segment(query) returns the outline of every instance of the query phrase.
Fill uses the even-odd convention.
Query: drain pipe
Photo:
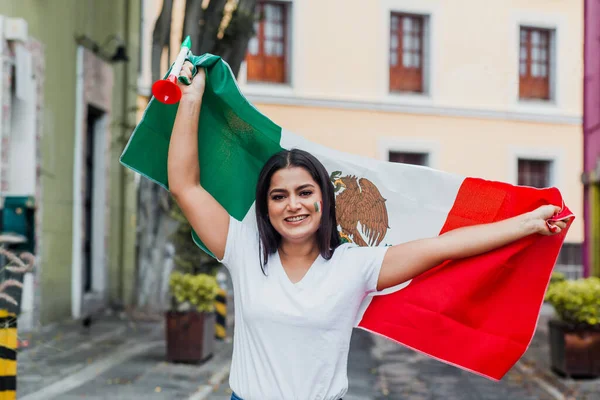
[[[118,278],[118,294],[123,307],[125,307],[125,286],[124,282],[125,274],[125,239],[127,223],[126,220],[126,169],[120,166],[120,224],[121,222],[120,231],[120,258]],[[126,134],[125,132],[128,126],[128,97],[129,75],[129,63],[123,62],[123,68],[122,91],[122,110],[121,139],[124,139]],[[129,43],[130,36],[129,27],[129,14],[130,0],[124,1],[124,20],[123,27],[124,43],[126,47]]]

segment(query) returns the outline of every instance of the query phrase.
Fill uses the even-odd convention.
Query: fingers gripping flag
[[[563,207],[558,219],[572,217],[557,188],[535,189],[451,174],[423,167],[385,162],[340,152],[311,142],[284,130],[258,111],[241,93],[228,65],[216,55],[190,56],[192,64],[206,69],[207,79],[198,129],[201,183],[234,218],[249,224],[255,224],[253,209],[256,184],[260,170],[269,157],[282,149],[301,148],[314,154],[327,168],[335,188],[338,229],[343,239],[365,246],[387,246],[438,235],[459,227],[496,221],[520,214],[549,203]],[[566,233],[567,229],[557,236],[530,236],[504,247],[476,257],[444,263],[410,281],[366,299],[356,322],[358,327],[381,335],[440,360],[495,380],[500,379],[521,357],[531,341],[549,278]],[[121,157],[121,163],[168,189],[167,168],[168,145],[178,105],[164,105],[152,98]],[[197,236],[193,233],[195,242],[207,252]]]

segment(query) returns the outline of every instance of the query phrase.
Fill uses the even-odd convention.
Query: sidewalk
[[[171,364],[165,361],[164,321],[159,317],[151,321],[136,320],[123,316],[106,315],[95,321],[87,329],[77,322],[71,322],[40,332],[23,335],[19,339],[28,341],[28,346],[20,349],[18,353],[17,398],[27,400],[47,400],[56,398],[61,400],[88,399],[180,399],[203,400],[227,378],[232,351],[231,339],[221,342],[217,341],[214,356],[202,365]]]

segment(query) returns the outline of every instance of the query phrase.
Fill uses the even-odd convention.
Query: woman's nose
[[[290,210],[295,211],[293,210],[298,210],[301,206],[300,202],[296,199],[294,197],[290,197],[289,199],[288,206]]]

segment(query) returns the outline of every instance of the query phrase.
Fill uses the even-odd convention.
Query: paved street
[[[137,321],[115,316],[107,316],[97,321],[88,329],[73,322],[42,332],[22,336],[29,341],[28,347],[21,349],[18,356],[18,398],[27,400],[124,399],[155,399],[228,400],[231,394],[227,382],[232,348],[231,339],[218,343],[214,358],[201,365],[175,365],[165,362],[164,328],[159,317],[156,321]],[[542,322],[531,347],[522,360],[501,382],[497,383],[428,358],[387,340],[357,329],[353,335],[349,364],[350,389],[344,400],[432,400],[436,399],[533,400],[590,400],[599,398],[600,381],[572,381],[558,378],[547,371],[547,348]]]
[[[349,373],[350,389],[344,400],[381,400],[385,399],[404,400],[431,400],[435,399],[486,400],[550,400],[554,398],[535,384],[527,379],[517,370],[512,370],[502,382],[496,383],[450,366],[441,363],[402,347],[385,339],[375,336],[361,330],[355,330],[352,343],[349,364]],[[229,400],[230,393],[225,382],[217,391],[207,398],[211,400]]]
[[[377,381],[376,394],[362,398],[367,399],[405,399],[418,400],[443,399],[447,400],[454,399],[474,400],[478,399],[501,400],[512,399],[517,400],[553,399],[536,385],[526,379],[517,369],[513,369],[501,382],[497,383],[451,366],[447,365],[405,348],[383,338],[371,336],[373,343],[372,350],[379,362],[377,368]],[[362,332],[357,336],[361,337],[368,334]]]
[[[231,344],[218,342],[216,355],[208,362],[201,366],[189,365],[175,365],[165,362],[164,326],[159,322],[132,322],[111,317],[94,324],[88,329],[72,324],[47,335],[35,335],[30,338],[30,347],[19,351],[18,362],[18,398],[29,400],[59,399],[64,400],[85,399],[185,399],[199,390],[206,390],[209,380],[221,370],[225,369],[221,375],[226,375],[231,353]]]

